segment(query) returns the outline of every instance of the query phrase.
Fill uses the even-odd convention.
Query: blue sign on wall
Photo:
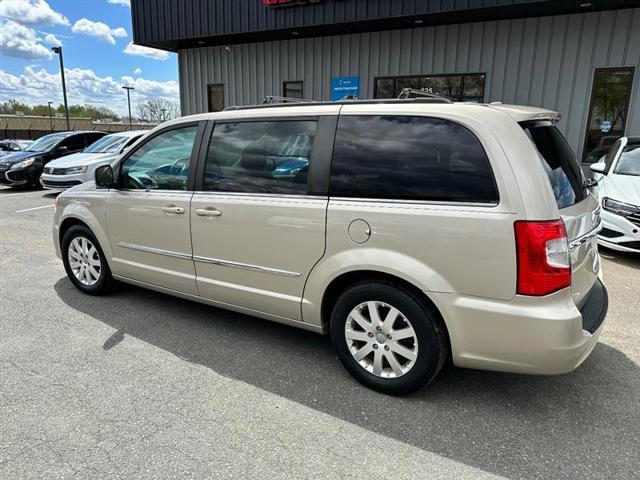
[[[335,101],[343,98],[348,95],[359,96],[360,94],[360,80],[358,76],[351,76],[349,77],[333,77],[331,84],[332,91],[331,92],[331,100]]]

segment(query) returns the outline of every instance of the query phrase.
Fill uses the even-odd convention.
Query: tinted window
[[[198,127],[193,126],[168,131],[160,134],[145,143],[123,162],[122,169],[122,188],[129,189],[151,189],[174,190],[186,190],[190,159]]]
[[[487,156],[477,138],[466,128],[446,120],[425,117],[397,116],[340,116],[332,163],[331,182],[331,193],[338,196],[492,203],[498,202],[498,195]]]
[[[548,176],[559,208],[565,208],[583,200],[585,193],[583,176],[574,153],[562,135],[555,126],[544,123],[523,126],[540,154],[542,163]]]
[[[211,140],[206,162],[204,180],[204,190],[236,192],[259,193],[302,194],[307,193],[307,178],[312,146],[316,128],[316,121],[272,121],[265,122],[225,123],[216,125]]]
[[[75,134],[77,135],[72,135],[66,138],[60,145],[61,146],[67,147],[69,151],[76,151],[84,149],[86,145],[86,136],[83,134]]]

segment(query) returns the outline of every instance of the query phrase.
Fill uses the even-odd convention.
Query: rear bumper
[[[545,297],[516,296],[510,301],[503,301],[445,294],[431,295],[445,318],[451,341],[453,363],[459,367],[531,374],[563,374],[574,370],[587,358],[595,346],[602,330],[608,307],[607,290],[598,278],[580,310],[574,305],[569,288]]]

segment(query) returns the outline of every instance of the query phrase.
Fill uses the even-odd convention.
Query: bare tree
[[[142,100],[137,103],[137,115],[139,120],[154,123],[160,123],[180,116],[180,109],[177,102],[173,102],[160,98],[153,100]]]

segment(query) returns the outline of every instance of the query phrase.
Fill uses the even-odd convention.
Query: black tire
[[[435,378],[442,368],[448,355],[446,333],[438,312],[434,307],[410,291],[394,284],[380,281],[372,282],[365,281],[354,285],[342,293],[334,306],[330,321],[330,332],[333,344],[338,356],[346,370],[357,380],[366,386],[386,394],[401,395],[413,392],[428,384]],[[357,306],[368,301],[377,301],[394,307],[400,311],[413,328],[418,345],[416,361],[407,372],[394,378],[386,378],[373,374],[362,367],[350,352],[345,333],[345,326],[351,311]],[[386,365],[391,366],[385,359]]]
[[[89,228],[83,225],[74,225],[67,230],[64,234],[61,243],[61,254],[65,270],[72,283],[80,290],[84,293],[92,295],[103,295],[109,293],[112,289],[114,284],[114,280],[104,254],[96,238]],[[100,263],[100,267],[98,279],[93,284],[89,285],[83,283],[76,277],[70,264],[69,255],[69,249],[72,242],[76,239],[81,239],[83,238],[89,240],[95,247]]]

